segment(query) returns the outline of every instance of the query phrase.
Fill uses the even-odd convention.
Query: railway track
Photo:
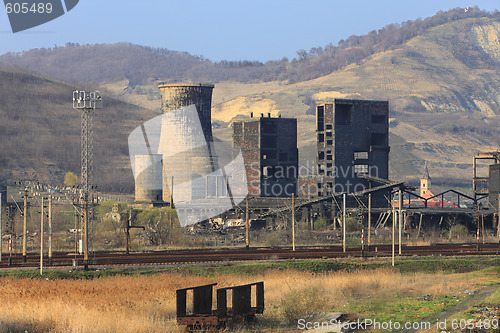
[[[362,252],[360,247],[352,248],[347,248],[344,253],[341,246],[303,247],[297,247],[295,252],[289,247],[271,248],[263,247],[216,249],[200,249],[145,252],[133,252],[128,255],[124,252],[99,251],[89,257],[89,265],[94,266],[125,265],[152,264],[204,263],[209,262],[249,261],[264,260],[303,259],[318,259],[356,257],[387,257],[392,255],[392,245],[371,245],[369,252],[366,246]],[[500,243],[494,243],[478,244],[474,242],[464,244],[437,244],[426,246],[402,246],[402,256],[428,256],[432,255],[453,256],[474,255],[478,256],[491,255],[500,255]],[[39,265],[41,259],[35,254],[28,254],[26,264],[21,255],[17,254],[10,256],[3,254],[0,268],[35,267]],[[83,256],[68,252],[55,252],[52,258],[52,266],[74,266],[75,259],[80,266],[83,262]],[[48,260],[45,256],[43,265],[48,265]],[[395,250],[398,257],[398,245]]]

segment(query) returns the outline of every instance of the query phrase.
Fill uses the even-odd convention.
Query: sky
[[[24,51],[35,48],[46,48],[63,45],[69,42],[83,44],[126,42],[140,45],[165,48],[177,51],[185,51],[193,55],[201,55],[213,61],[228,60],[256,60],[264,62],[270,60],[293,59],[299,49],[308,50],[313,47],[324,46],[330,43],[334,45],[352,35],[362,35],[381,28],[388,24],[432,16],[439,11],[458,7],[477,6],[481,9],[491,11],[500,8],[499,0],[479,0],[473,1],[451,0],[421,0],[417,1],[397,0],[263,0],[242,1],[238,0],[135,0],[80,0],[76,7],[62,16],[42,25],[17,33],[12,32],[5,9],[0,7],[0,54]]]

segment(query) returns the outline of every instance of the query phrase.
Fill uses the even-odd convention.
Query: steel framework
[[[473,161],[473,181],[474,199],[478,200],[485,197],[489,195],[488,184],[488,177],[479,177],[477,170],[477,160],[486,160],[493,161],[494,164],[500,164],[500,151],[496,152],[481,152],[474,156]]]
[[[73,108],[81,110],[81,177],[82,207],[84,211],[84,261],[85,269],[88,269],[88,230],[89,222],[93,217],[93,203],[90,203],[91,193],[94,187],[93,180],[93,116],[95,109],[100,109],[102,106],[102,99],[99,91],[91,92],[78,90],[73,92]]]

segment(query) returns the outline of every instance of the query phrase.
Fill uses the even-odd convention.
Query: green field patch
[[[447,274],[460,273],[468,273],[472,277],[480,277],[490,276],[494,279],[487,283],[495,284],[500,282],[493,278],[500,275],[500,257],[494,256],[490,257],[470,257],[464,258],[456,257],[439,257],[397,258],[394,268],[389,259],[374,259],[365,261],[358,259],[333,259],[262,261],[236,263],[190,264],[152,268],[130,268],[120,269],[101,267],[97,268],[93,267],[87,271],[80,268],[71,270],[52,270],[48,268],[41,277],[38,269],[26,270],[0,270],[0,276],[9,276],[21,278],[77,279],[90,279],[121,275],[151,275],[170,272],[198,276],[212,277],[223,274],[250,276],[264,273],[271,270],[293,270],[307,272],[316,274],[340,271],[352,272],[362,270],[370,270],[382,268],[393,269],[403,274],[426,273],[443,273]]]
[[[424,295],[417,297],[398,297],[400,296],[391,297],[389,301],[387,298],[375,299],[364,299],[362,303],[356,302],[346,307],[348,311],[355,313],[359,316],[366,319],[371,319],[378,322],[389,322],[389,321],[402,323],[409,322],[418,322],[428,317],[439,313],[462,302],[467,297],[463,296],[458,297],[449,295],[439,296]]]

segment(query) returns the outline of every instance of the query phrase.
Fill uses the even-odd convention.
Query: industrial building
[[[0,196],[2,207],[4,207],[6,205],[7,201],[7,187],[0,184]]]
[[[477,200],[488,196],[489,203],[493,209],[498,210],[499,208],[500,182],[500,151],[496,151],[494,152],[479,152],[473,159],[473,183],[474,199]],[[489,175],[480,174],[481,161],[489,164]]]
[[[389,128],[388,124],[389,112],[389,103],[385,101],[342,99],[334,99],[320,102],[316,104],[317,172],[321,179],[317,183],[318,196],[327,196],[334,193],[349,193],[361,191],[374,185],[374,181],[367,180],[366,176],[388,179],[389,145]],[[379,206],[387,206],[387,201],[384,197],[385,192],[379,192],[373,195],[374,205]]]
[[[298,164],[297,133],[297,118],[272,118],[270,114],[265,118],[263,114],[258,118],[254,118],[252,113],[250,118],[233,122],[233,156],[241,150],[244,161],[248,185],[248,193],[253,196],[270,197],[290,197],[297,194]]]
[[[188,201],[205,198],[207,194],[207,181],[202,181],[203,177],[218,169],[216,156],[214,152],[211,119],[211,102],[214,85],[206,84],[159,84],[161,95],[161,108],[164,115],[162,120],[160,141],[158,154],[163,155],[163,165],[164,173],[163,186],[163,201],[172,202],[170,188],[176,188],[175,201]]]

